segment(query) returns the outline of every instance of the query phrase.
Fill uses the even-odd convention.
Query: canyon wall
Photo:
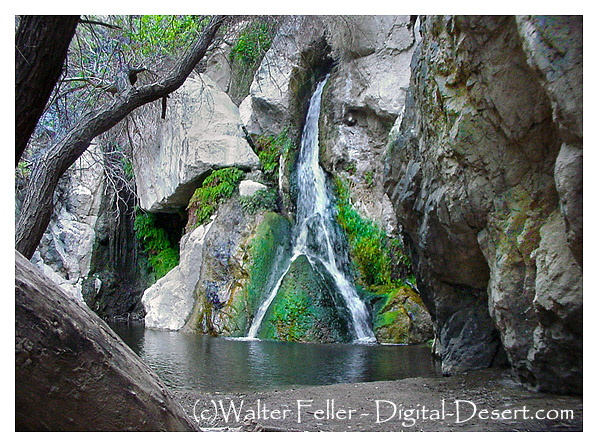
[[[421,26],[422,39],[415,51],[411,67],[412,76],[405,108],[391,133],[385,186],[411,252],[423,299],[434,317],[440,354],[446,374],[500,363],[504,349],[510,364],[522,379],[543,391],[582,392],[582,17],[425,17]]]

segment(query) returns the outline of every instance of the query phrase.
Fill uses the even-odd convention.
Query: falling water
[[[310,101],[302,136],[297,171],[298,191],[296,221],[294,232],[295,237],[292,257],[267,299],[262,303],[255,316],[247,336],[254,339],[265,315],[293,261],[300,255],[305,255],[313,266],[320,263],[331,276],[350,313],[355,339],[359,342],[374,342],[375,338],[369,323],[369,314],[365,305],[360,299],[353,284],[338,264],[335,250],[344,247],[335,230],[337,225],[330,191],[327,186],[325,174],[319,163],[318,122],[319,118],[322,92],[325,84],[329,76],[319,83]]]

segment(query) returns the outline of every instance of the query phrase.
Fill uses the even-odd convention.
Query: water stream
[[[361,300],[352,282],[339,261],[339,253],[344,246],[338,235],[332,196],[327,184],[325,174],[319,163],[319,122],[322,92],[329,75],[318,84],[310,100],[301,140],[301,144],[297,167],[297,175],[298,189],[296,223],[293,232],[294,236],[293,253],[285,269],[267,298],[258,309],[248,332],[248,338],[256,338],[263,319],[269,307],[276,296],[282,282],[293,262],[298,256],[305,255],[316,271],[318,265],[324,267],[333,280],[337,290],[343,299],[349,311],[355,342],[368,343],[376,341],[370,322],[369,312],[366,306]]]

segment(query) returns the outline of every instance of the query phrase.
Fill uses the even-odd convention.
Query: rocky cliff
[[[582,392],[582,17],[427,17],[422,19],[422,40],[416,48],[411,65],[412,76],[405,108],[391,135],[385,185],[409,246],[423,299],[433,314],[444,373],[489,366],[500,361],[504,349],[510,364],[524,380],[542,390]]]

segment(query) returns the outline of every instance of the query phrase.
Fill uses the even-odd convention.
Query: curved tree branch
[[[15,245],[17,250],[27,258],[31,258],[51,218],[53,207],[53,194],[60,177],[83,153],[94,138],[113,127],[135,109],[143,105],[161,98],[171,93],[181,86],[197,64],[204,56],[224,21],[224,16],[213,16],[196,41],[178,64],[163,78],[154,83],[136,88],[132,86],[112,101],[97,111],[91,112],[84,116],[66,136],[41,156],[39,161],[31,174],[21,212],[16,227]]]

